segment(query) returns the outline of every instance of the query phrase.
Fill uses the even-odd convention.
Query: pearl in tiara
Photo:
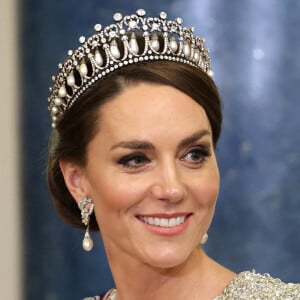
[[[182,19],[168,20],[166,12],[161,12],[158,17],[146,17],[146,11],[140,8],[135,14],[123,16],[119,12],[113,15],[115,23],[102,28],[99,23],[94,26],[96,33],[87,39],[82,35],[79,39],[80,45],[75,51],[69,50],[68,57],[63,64],[59,64],[59,71],[58,75],[52,77],[54,84],[50,89],[49,104],[49,108],[52,119],[52,127],[54,128],[63,117],[64,113],[68,110],[89,87],[99,80],[103,80],[109,74],[125,66],[141,62],[165,60],[179,62],[190,65],[200,69],[212,77],[213,73],[211,69],[210,58],[207,49],[204,44],[204,38],[200,37],[194,35],[194,28],[189,28],[182,26]]]

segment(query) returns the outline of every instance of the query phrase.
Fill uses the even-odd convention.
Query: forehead
[[[113,119],[119,116],[124,115],[135,117],[137,117],[142,114],[145,117],[149,116],[153,117],[173,113],[180,113],[181,112],[182,116],[192,114],[193,111],[206,117],[206,114],[203,108],[194,100],[189,96],[182,92],[170,86],[147,83],[138,83],[140,84],[129,86],[111,100],[102,105],[100,109],[101,115],[101,119]]]
[[[182,131],[205,129],[210,130],[210,124],[204,109],[195,101],[190,97],[182,92],[174,88],[169,86],[145,83],[140,84],[128,87],[122,92],[111,100],[100,107],[100,120],[99,125],[100,132],[108,131],[112,135],[129,136],[130,134],[144,137],[150,134],[165,131],[174,131],[178,133]]]

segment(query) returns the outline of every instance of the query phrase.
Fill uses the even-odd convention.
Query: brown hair
[[[214,147],[220,135],[222,119],[221,106],[220,98],[216,87],[213,81],[207,74],[196,68],[179,63],[164,61],[159,62],[143,63],[128,66],[115,72],[109,77],[102,81],[96,83],[85,93],[76,102],[65,114],[63,118],[52,132],[50,139],[48,163],[48,182],[51,193],[53,197],[55,208],[63,219],[72,225],[79,228],[84,228],[81,222],[81,215],[76,203],[67,188],[59,165],[59,160],[67,160],[77,163],[84,167],[86,163],[86,150],[89,143],[97,133],[97,124],[99,121],[99,107],[104,103],[108,101],[121,92],[125,87],[143,82],[172,86],[188,95],[204,108],[209,119],[212,129]],[[94,214],[91,217],[90,230],[98,230],[98,226]]]

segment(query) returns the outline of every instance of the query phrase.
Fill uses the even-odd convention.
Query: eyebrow
[[[184,148],[189,145],[201,139],[205,136],[210,136],[211,134],[209,130],[202,130],[198,132],[197,132],[190,136],[186,138],[181,141],[178,147],[180,149]]]
[[[155,148],[153,144],[147,141],[141,140],[131,140],[129,141],[122,141],[116,144],[111,147],[111,150],[118,148],[124,148],[136,150],[140,149],[141,150],[154,150]],[[178,146],[179,149],[183,148],[201,139],[202,138],[207,135],[209,136],[211,135],[210,131],[206,130],[202,130],[198,132],[197,132],[186,138],[181,141]]]
[[[129,141],[123,141],[116,144],[111,147],[111,150],[121,147],[121,148],[134,149],[138,149],[147,150],[151,149],[152,150],[155,148],[154,145],[149,142],[141,140],[133,140]]]

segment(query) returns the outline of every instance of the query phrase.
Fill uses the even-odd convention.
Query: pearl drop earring
[[[207,242],[208,238],[208,234],[206,233],[202,236],[201,241],[201,245],[205,244]]]
[[[83,243],[82,241],[82,246],[85,251],[89,251],[93,249],[93,241],[89,233],[89,228],[90,216],[93,212],[94,206],[92,199],[91,199],[87,197],[83,197],[85,198],[81,199],[78,205],[78,206],[81,211],[81,213],[82,223],[87,226],[86,229],[84,236]]]

